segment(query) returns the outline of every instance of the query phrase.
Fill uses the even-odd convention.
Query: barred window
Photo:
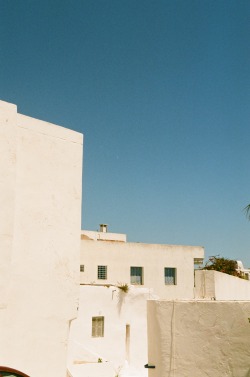
[[[130,272],[131,284],[138,285],[143,285],[143,267],[130,267]]]
[[[92,317],[92,337],[104,337],[104,318],[103,316],[100,316],[96,317]]]
[[[84,265],[80,265],[80,272],[84,272]]]
[[[168,267],[164,268],[165,285],[176,285],[176,268],[171,268]]]
[[[107,266],[98,266],[98,279],[103,279],[103,280],[107,279]]]

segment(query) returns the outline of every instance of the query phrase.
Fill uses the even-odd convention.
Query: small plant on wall
[[[128,284],[118,283],[117,286],[119,289],[125,293],[127,293],[129,291],[129,287]]]

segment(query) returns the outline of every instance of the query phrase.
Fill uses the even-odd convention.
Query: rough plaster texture
[[[87,240],[81,239],[81,253],[80,260],[84,267],[84,272],[81,272],[81,283],[106,283],[117,284],[117,282],[126,283],[130,284],[130,266],[139,266],[143,267],[143,287],[152,288],[157,295],[162,298],[173,299],[193,299],[194,295],[194,258],[204,258],[204,248],[196,246],[160,245],[154,244],[132,243],[109,241],[99,241]],[[177,285],[165,285],[164,272],[164,267],[173,267],[177,268]],[[102,265],[107,266],[107,280],[98,280],[97,275],[97,265]]]
[[[82,376],[95,377],[105,376],[114,377],[120,369],[120,376],[147,376],[147,371],[144,367],[147,361],[147,299],[154,297],[150,291],[145,288],[137,289],[132,286],[126,294],[118,288],[113,286],[108,287],[86,286],[81,286],[78,317],[71,323],[68,359],[68,368],[73,377],[78,377]],[[104,316],[104,337],[92,338],[92,317],[96,316]],[[126,325],[130,325],[130,335],[127,339],[126,344]],[[104,363],[97,363],[99,357]],[[104,369],[100,373],[100,368]]]
[[[250,281],[246,280],[223,273],[217,271],[207,270],[196,270],[195,273],[195,297],[198,299],[205,299],[228,300],[250,300]]]
[[[66,375],[66,355],[69,321],[76,316],[77,303],[79,292],[79,258],[81,215],[82,136],[82,135],[55,125],[22,115],[17,113],[16,106],[0,101],[0,140],[1,148],[0,171],[0,198],[1,202],[0,225],[0,247],[1,251],[0,284],[0,364],[18,369],[34,377],[50,376],[57,377]]]
[[[156,369],[149,369],[149,377],[239,377],[250,377],[250,325],[249,321],[250,315],[250,302],[244,301],[233,302],[213,301],[157,301],[149,300],[148,305],[148,333],[149,353],[148,360],[149,364],[154,365]]]

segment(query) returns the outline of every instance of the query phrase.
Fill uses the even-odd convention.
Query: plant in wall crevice
[[[118,281],[117,286],[118,288],[125,293],[128,293],[129,289],[129,288],[128,284],[124,283],[119,283]]]

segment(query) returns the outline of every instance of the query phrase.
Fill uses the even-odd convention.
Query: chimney
[[[108,224],[100,224],[100,232],[107,233],[107,230]]]

